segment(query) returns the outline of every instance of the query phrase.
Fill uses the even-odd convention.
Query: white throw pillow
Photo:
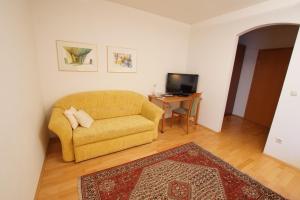
[[[69,121],[69,122],[71,125],[72,129],[76,129],[77,128],[79,124],[78,124],[77,120],[74,115],[77,111],[74,107],[70,107],[70,108],[64,111],[64,115],[66,116]]]
[[[82,110],[78,110],[80,111],[77,111],[74,115],[80,125],[86,128],[88,128],[92,125],[93,121],[94,121],[92,117],[84,111]]]

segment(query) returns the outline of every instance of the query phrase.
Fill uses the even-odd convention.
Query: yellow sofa
[[[158,127],[163,111],[158,107],[150,102],[143,96],[137,93],[129,91],[96,91],[92,92],[86,92],[74,94],[64,97],[56,102],[53,108],[48,128],[59,137],[62,147],[63,161],[71,161],[75,160],[77,162],[118,151],[135,146],[151,142],[158,137]],[[88,113],[95,121],[90,128],[79,127],[72,131],[71,126],[64,114],[65,110],[72,106],[78,109],[82,109]]]

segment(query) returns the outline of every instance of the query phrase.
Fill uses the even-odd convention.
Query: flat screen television
[[[198,75],[196,74],[187,74],[173,73],[169,73],[167,74],[166,93],[174,95],[188,95],[196,92],[197,91],[198,79]]]

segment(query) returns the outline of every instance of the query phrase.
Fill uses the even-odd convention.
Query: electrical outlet
[[[290,93],[290,96],[298,96],[298,92],[294,90],[293,89]]]
[[[275,142],[279,144],[282,144],[282,139],[279,138],[275,138]]]

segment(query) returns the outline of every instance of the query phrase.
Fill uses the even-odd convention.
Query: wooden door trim
[[[238,89],[241,74],[245,56],[246,50],[246,45],[244,45],[239,43],[237,47],[236,54],[235,58],[231,75],[230,83],[228,92],[225,110],[224,115],[232,115],[236,98],[236,96]]]

